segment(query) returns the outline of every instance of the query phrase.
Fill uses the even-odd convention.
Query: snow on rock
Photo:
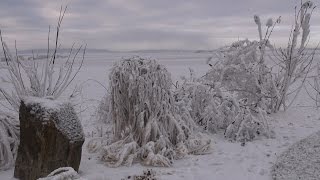
[[[39,178],[38,180],[87,180],[82,178],[81,178],[77,172],[71,167],[61,167],[63,168],[59,168],[50,173],[47,177],[43,178]]]
[[[14,177],[26,180],[32,180],[46,176],[54,170],[61,167],[71,167],[75,170],[78,171],[81,159],[82,147],[84,140],[84,135],[81,124],[77,116],[73,107],[70,103],[31,97],[33,98],[26,98],[21,103],[19,112],[20,128],[20,142],[14,173]]]
[[[44,99],[46,98],[30,97],[25,97],[24,101],[26,105],[32,107],[31,114],[34,114],[39,117],[36,119],[42,120],[45,125],[50,118],[51,117],[55,124],[56,128],[60,130],[69,140],[74,141],[82,140],[84,136],[83,130],[80,122],[75,112],[71,103],[66,101],[52,100],[50,98]],[[59,113],[54,113],[57,112]]]

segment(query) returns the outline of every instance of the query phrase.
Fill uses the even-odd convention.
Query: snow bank
[[[275,164],[272,168],[272,175],[273,179],[280,180],[286,180],[301,179],[308,180],[315,179],[313,180],[319,179],[320,175],[320,130],[310,136],[296,143],[283,153],[280,155]]]

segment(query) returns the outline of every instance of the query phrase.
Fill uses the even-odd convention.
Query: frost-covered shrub
[[[190,78],[188,81],[187,78],[182,85],[175,93],[175,98],[176,102],[186,109],[195,123],[204,129],[212,133],[224,132],[226,138],[232,141],[239,141],[244,143],[255,139],[259,136],[265,136],[269,137],[273,134],[268,127],[265,111],[260,108],[255,108],[256,112],[251,110],[247,104],[247,99],[238,99],[236,95],[231,93],[220,87],[212,85],[206,84],[206,80],[201,78],[200,79]]]
[[[244,107],[240,105],[239,111],[231,124],[229,124],[224,133],[225,137],[230,140],[233,141],[238,141],[243,143],[243,145],[247,142],[252,140],[259,136],[264,136],[269,138],[269,137],[273,136],[273,131],[270,130],[267,123],[266,115],[263,110],[259,109],[260,110],[258,114],[253,115],[251,110],[248,107],[244,106]]]
[[[19,144],[19,123],[16,117],[15,119],[14,116],[7,115],[2,112],[0,112],[0,123],[0,170],[4,170],[9,168],[13,166],[16,158],[18,146]]]
[[[212,87],[208,85],[204,84],[199,81],[198,82],[186,81],[182,85],[175,93],[174,97],[177,104],[184,109],[185,113],[180,114],[185,114],[189,113],[190,117],[194,120],[195,123],[202,127],[206,130],[212,132],[216,132],[220,129],[225,129],[229,125],[228,120],[231,124],[232,120],[233,112],[235,107],[227,100],[223,98],[221,92],[217,91],[217,88]]]
[[[210,57],[207,62],[211,68],[203,77],[195,80],[191,77],[191,84],[186,81],[182,87],[182,94],[187,93],[186,99],[191,99],[190,113],[195,122],[203,128],[212,132],[217,132],[224,129],[226,139],[244,142],[252,140],[261,135],[271,136],[265,117],[266,112],[270,113],[274,111],[276,104],[279,99],[278,90],[275,84],[271,68],[268,67],[265,61],[265,50],[273,48],[268,39],[275,25],[279,20],[274,24],[270,18],[266,24],[267,28],[265,37],[262,36],[261,22],[259,16],[254,16],[255,22],[258,26],[260,41],[249,41],[248,39],[235,42],[231,45],[220,49],[220,53],[217,54],[218,61],[213,64]]]
[[[102,150],[102,160],[106,162],[109,166],[116,167],[122,165],[131,165],[136,159],[145,165],[162,166],[170,166],[174,159],[180,158],[189,153],[196,154],[206,153],[210,145],[210,140],[205,141],[200,133],[194,131],[195,127],[193,120],[187,116],[180,115],[180,109],[175,103],[171,89],[172,84],[170,75],[165,68],[154,60],[143,59],[138,57],[135,57],[130,59],[126,59],[116,63],[112,69],[110,76],[110,88],[111,92],[110,101],[110,110],[113,123],[114,143],[103,147]]]
[[[247,104],[251,110],[256,111],[260,108],[270,113],[279,111],[282,106],[284,110],[289,107],[296,98],[303,86],[306,78],[311,68],[315,53],[315,50],[308,52],[308,42],[310,31],[310,20],[315,7],[311,1],[307,1],[296,8],[294,23],[289,38],[287,47],[283,48],[275,48],[270,45],[269,39],[273,31],[274,26],[281,21],[279,17],[275,23],[270,18],[266,24],[266,31],[263,37],[262,24],[259,16],[255,15],[254,20],[258,27],[259,37],[259,41],[240,40],[234,43],[230,46],[222,48],[218,57],[219,61],[213,65],[209,64],[213,69],[207,73],[205,78],[212,83],[220,82],[222,87],[229,91],[237,93],[238,99],[247,99]]]
[[[255,41],[244,40],[233,43],[230,47],[226,47],[223,52],[223,56],[219,60],[204,77],[204,81],[210,84],[214,84],[236,95],[237,100],[243,99],[247,99],[247,106],[249,106],[251,110],[256,111],[258,107],[270,113],[274,110],[278,98],[278,92],[275,85],[271,71],[263,61],[261,61],[260,56],[261,42]]]

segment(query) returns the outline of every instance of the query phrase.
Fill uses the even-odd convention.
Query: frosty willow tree
[[[166,69],[154,60],[148,60],[135,57],[134,58],[122,60],[113,67],[110,77],[110,83],[111,95],[110,99],[112,118],[113,119],[114,143],[103,148],[103,159],[110,166],[130,165],[134,160],[138,160],[146,165],[161,166],[170,166],[174,159],[180,158],[189,153],[196,154],[201,154],[207,152],[210,144],[210,140],[204,141],[201,135],[193,130],[195,127],[192,119],[180,115],[178,106],[175,104],[171,90],[172,81],[170,75]]]

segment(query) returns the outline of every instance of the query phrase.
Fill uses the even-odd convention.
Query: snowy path
[[[320,177],[320,130],[310,136],[296,143],[283,153],[276,162],[276,163],[273,167],[272,171],[272,175],[274,180],[294,180],[298,179],[309,180],[318,180]]]

